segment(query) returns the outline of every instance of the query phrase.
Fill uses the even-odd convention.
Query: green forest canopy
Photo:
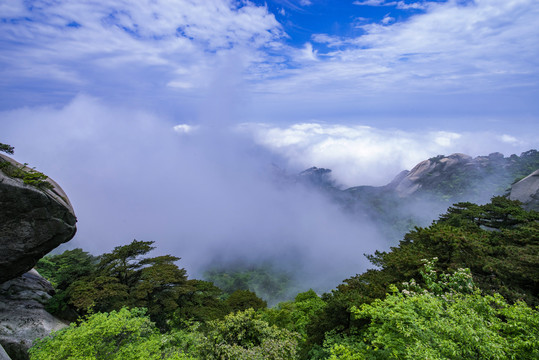
[[[489,204],[457,203],[430,226],[411,230],[398,245],[386,251],[367,256],[376,267],[346,280],[334,290],[321,296],[311,291],[298,294],[295,299],[268,309],[264,301],[248,290],[240,290],[227,294],[210,282],[187,278],[186,271],[176,266],[178,258],[170,255],[149,257],[154,243],[135,240],[97,258],[79,249],[45,257],[38,263],[38,270],[54,284],[57,292],[50,301],[49,308],[60,314],[68,308],[86,316],[65,330],[39,342],[32,351],[32,359],[46,359],[47,353],[59,347],[55,342],[60,341],[66,348],[87,346],[119,349],[121,342],[113,335],[102,335],[103,344],[82,345],[73,339],[97,322],[106,323],[110,317],[127,322],[140,318],[151,334],[149,341],[160,336],[159,346],[142,345],[164,358],[197,359],[382,359],[397,358],[410,359],[428,357],[437,359],[466,358],[537,358],[539,349],[539,315],[536,307],[539,303],[539,213],[521,209],[520,203],[496,196]],[[72,355],[55,355],[58,360]]]

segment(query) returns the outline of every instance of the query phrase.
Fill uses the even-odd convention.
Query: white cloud
[[[399,9],[405,10],[412,9],[425,9],[430,1],[426,1],[406,3],[405,1],[399,1],[377,0],[358,0],[353,2],[353,4],[363,6],[394,6]]]
[[[13,85],[35,78],[74,82],[87,86],[106,82],[128,80],[133,76],[129,71],[133,71],[140,86],[155,81],[184,89],[197,88],[208,83],[206,74],[211,72],[229,52],[241,53],[247,67],[266,61],[259,48],[269,46],[283,35],[281,26],[265,7],[246,2],[242,5],[232,0],[210,0],[202,2],[186,0],[171,1],[161,0],[138,0],[107,2],[84,0],[74,2],[62,0],[43,4],[30,10],[20,0],[1,7],[0,16],[6,21],[0,22],[0,35],[4,44],[0,60],[2,77]]]
[[[304,45],[304,46],[302,50],[299,52],[297,58],[296,56],[296,60],[310,61],[314,61],[318,60],[317,57],[317,51],[313,49],[312,43],[308,42]]]
[[[461,134],[441,131],[438,131],[433,138],[434,138],[434,142],[441,147],[449,147],[454,144],[456,140],[460,139],[462,136]]]
[[[425,11],[407,19],[374,24],[362,18],[359,26],[363,32],[360,36],[346,37],[329,34],[314,34],[309,42],[297,47],[290,46],[281,26],[265,6],[229,0],[190,1],[141,0],[106,2],[62,0],[44,3],[42,9],[30,11],[22,0],[2,3],[0,34],[3,46],[0,55],[0,68],[5,94],[0,103],[11,109],[17,101],[24,106],[35,103],[64,103],[80,92],[127,103],[146,102],[149,107],[166,107],[174,112],[189,108],[188,120],[199,121],[199,106],[219,87],[219,97],[223,99],[237,95],[239,112],[230,111],[230,119],[241,121],[294,122],[312,120],[337,121],[341,117],[351,121],[368,120],[370,125],[376,125],[375,117],[394,117],[393,126],[407,126],[406,118],[421,117],[426,127],[431,128],[439,118],[450,118],[451,130],[476,126],[465,119],[469,117],[487,119],[493,114],[501,119],[518,119],[515,128],[522,128],[522,117],[527,116],[531,129],[538,116],[534,98],[539,90],[539,27],[535,26],[539,13],[539,3],[531,0],[480,0],[464,3],[460,1],[407,3],[369,0],[369,5],[411,6],[415,4],[426,4]],[[482,126],[503,126],[503,121],[497,123],[481,120]],[[298,6],[299,2],[285,1],[282,6]],[[209,115],[220,118],[221,107]]]
[[[502,142],[510,144],[518,144],[521,142],[515,137],[510,135],[504,134],[499,137]]]
[[[525,151],[534,146],[534,142],[520,141],[509,135],[497,136],[488,132],[461,133],[442,131],[409,132],[397,130],[383,130],[367,126],[335,125],[312,123],[304,123],[283,127],[265,124],[243,124],[240,128],[254,137],[255,141],[289,160],[289,165],[299,170],[314,166],[333,169],[333,176],[344,186],[371,185],[382,185],[387,183],[402,170],[410,169],[421,161],[440,154],[447,155],[454,153],[466,153],[472,156],[486,155],[493,152],[503,152],[508,155]]]
[[[194,126],[186,124],[178,124],[180,125],[176,125],[173,127],[174,131],[175,131],[181,134],[188,134],[192,133],[198,129],[198,126]]]
[[[395,18],[394,18],[390,16],[388,15],[390,14],[386,14],[382,20],[381,22],[386,25],[391,23],[395,21]]]
[[[356,5],[367,6],[381,6],[385,5],[386,1],[387,0],[363,0],[361,1],[357,0],[359,1],[355,1],[352,3]]]
[[[462,5],[455,1],[440,3],[431,3],[425,13],[414,15],[407,20],[389,23],[394,20],[387,16],[383,24],[367,24],[360,26],[366,33],[354,38],[338,38],[330,34],[315,34],[313,41],[333,46],[346,44],[346,47],[323,54],[319,52],[318,57],[326,60],[318,63],[305,64],[303,68],[283,71],[272,83],[264,83],[264,87],[276,92],[317,95],[341,91],[361,99],[374,92],[381,94],[412,92],[423,94],[428,97],[432,94],[454,94],[458,93],[493,94],[520,89],[537,89],[539,78],[539,46],[539,28],[535,25],[539,12],[539,3],[531,0],[482,0]]]
[[[428,2],[413,2],[408,4],[403,1],[398,1],[396,5],[398,9],[406,10],[409,9],[425,9],[427,6]]]
[[[445,114],[445,108],[461,112],[474,111],[476,102],[483,101],[482,112],[506,104],[506,112],[537,113],[530,101],[521,106],[520,99],[538,91],[539,75],[539,28],[535,25],[539,12],[539,3],[531,0],[480,0],[464,4],[458,1],[409,3],[372,0],[357,3],[376,5],[413,6],[426,3],[425,12],[399,22],[388,15],[382,23],[374,24],[362,19],[360,27],[364,33],[356,37],[343,37],[332,34],[313,34],[311,42],[299,47],[288,46],[282,27],[265,6],[228,0],[190,1],[140,0],[103,3],[87,0],[74,2],[62,0],[48,3],[39,10],[29,11],[21,0],[4,4],[6,21],[0,22],[0,36],[3,40],[3,50],[0,54],[0,73],[7,88],[31,89],[24,100],[8,91],[7,107],[12,99],[23,103],[66,94],[63,100],[82,92],[104,97],[134,98],[138,95],[148,101],[185,96],[178,99],[180,106],[204,96],[214,83],[216,76],[232,58],[236,59],[238,83],[245,79],[244,92],[249,94],[252,106],[261,106],[252,113],[266,114],[265,104],[279,102],[271,108],[299,112],[318,107],[354,115],[364,110],[383,112],[390,108],[396,113],[421,111],[425,106]]]
[[[321,43],[325,44],[329,47],[335,47],[345,45],[350,45],[350,43],[347,43],[346,39],[336,36],[331,36],[327,34],[313,34],[311,37],[312,40],[317,43]]]
[[[13,17],[27,15],[28,13],[24,4],[22,0],[10,0],[12,1],[7,1],[0,3],[0,13],[2,17]]]

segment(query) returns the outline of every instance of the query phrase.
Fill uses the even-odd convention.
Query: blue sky
[[[301,46],[311,41],[313,34],[330,34],[341,37],[351,38],[366,34],[361,26],[370,23],[382,23],[385,17],[393,22],[397,20],[403,21],[415,14],[424,12],[423,2],[415,2],[417,8],[402,9],[404,2],[390,1],[377,1],[373,2],[351,1],[278,1],[254,1],[259,5],[267,4],[268,10],[275,14],[276,18],[283,27],[284,31],[289,35],[288,43],[294,46]],[[322,44],[318,44],[323,52],[328,50]]]
[[[93,233],[100,223],[108,223],[107,230],[124,220],[123,236],[138,226],[143,215],[129,199],[137,184],[125,181],[125,174],[137,179],[141,162],[157,173],[164,168],[178,181],[180,188],[198,183],[227,192],[223,184],[235,186],[229,171],[250,178],[261,169],[241,165],[273,162],[293,173],[311,166],[331,168],[336,179],[345,186],[388,183],[398,172],[437,154],[465,153],[475,156],[499,151],[507,155],[538,147],[539,120],[539,3],[535,0],[449,0],[445,1],[373,0],[284,0],[262,1],[210,0],[0,0],[0,141],[16,146],[16,158],[34,165],[51,175],[66,188],[80,214],[80,238],[107,236]],[[156,179],[142,177],[146,187],[155,190],[154,198],[169,197],[173,187],[161,186]],[[111,197],[126,206],[106,212]],[[252,161],[242,157],[246,154],[264,154],[263,160]],[[114,214],[132,214],[121,221]]]
[[[265,1],[213,0],[201,2],[190,0],[139,0],[107,2],[56,0],[11,0],[0,2],[0,89],[0,112],[53,107],[60,111],[82,97],[100,101],[103,105],[136,109],[153,114],[169,126],[240,128],[259,144],[287,159],[298,168],[313,165],[331,167],[344,183],[381,183],[389,177],[387,173],[374,178],[358,176],[364,170],[350,171],[350,167],[363,170],[375,162],[396,158],[390,171],[407,168],[423,158],[440,153],[463,152],[478,155],[493,151],[518,152],[536,146],[539,114],[539,28],[536,24],[539,4],[531,0],[449,0],[445,1],[363,0],[281,0]],[[394,146],[394,139],[407,139],[404,147]],[[293,134],[286,143],[282,141],[283,134]]]
[[[502,131],[510,119],[527,132],[534,128],[539,111],[537,105],[538,31],[535,21],[539,6],[532,0],[425,1],[359,0],[353,1],[279,0],[264,2],[213,0],[209,2],[149,0],[107,2],[83,1],[12,0],[0,2],[0,32],[2,89],[1,110],[50,104],[61,106],[82,94],[132,106],[131,102],[196,122],[201,99],[216,95],[215,82],[231,81],[222,88],[234,88],[240,110],[235,115],[236,121],[294,123],[312,121],[359,123],[370,126],[417,130],[421,128],[474,131],[487,128]]]

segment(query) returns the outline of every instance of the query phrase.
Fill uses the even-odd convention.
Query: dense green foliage
[[[175,311],[172,321],[175,327],[183,327],[191,322],[205,323],[211,320],[222,318],[230,312],[228,304],[222,300],[222,290],[210,282],[193,279],[188,281],[182,295],[179,299],[178,303],[178,307]]]
[[[242,312],[232,313],[228,315],[222,320],[213,321],[208,324],[209,329],[202,340],[198,350],[201,359],[214,360],[252,360],[257,359],[280,360],[291,360],[296,359],[297,345],[299,335],[290,331],[273,326],[262,320],[260,315],[251,308]]]
[[[461,269],[451,275],[443,273],[439,278],[431,263],[427,263],[425,269],[422,273],[425,284],[425,288],[414,285],[399,292],[395,286],[392,293],[383,300],[378,299],[371,304],[364,304],[359,308],[351,308],[354,317],[368,322],[365,326],[358,328],[350,335],[338,336],[331,334],[326,339],[325,346],[331,355],[330,360],[378,359],[536,359],[539,355],[539,312],[533,310],[521,301],[511,306],[500,295],[484,296],[474,286],[469,273]]]
[[[153,242],[133,240],[130,244],[116,247],[113,251],[95,257],[79,249],[70,250],[58,255],[49,255],[39,261],[35,268],[55,286],[56,292],[48,302],[47,309],[52,313],[70,320],[76,320],[73,310],[83,315],[89,312],[108,312],[126,307],[145,307],[151,319],[161,329],[167,329],[171,326],[181,327],[192,321],[205,322],[223,317],[233,311],[245,310],[250,308],[259,309],[266,308],[267,304],[254,293],[247,290],[238,290],[223,299],[221,290],[209,282],[198,280],[188,280],[185,269],[180,269],[175,263],[180,259],[170,255],[148,257],[148,253],[154,249]]]
[[[94,256],[80,249],[76,249],[72,250],[67,250],[60,254],[48,255],[41,259],[36,266],[36,268],[40,274],[49,280],[56,290],[60,289],[63,290],[67,289],[71,283],[78,279],[92,274],[96,269],[98,259]]]
[[[226,303],[231,311],[242,311],[251,308],[256,310],[263,309],[267,307],[267,303],[263,300],[258,297],[255,293],[248,290],[236,290],[226,299]]]
[[[351,316],[350,308],[385,298],[391,284],[400,284],[412,278],[421,279],[419,272],[423,264],[421,259],[439,257],[435,270],[442,271],[453,271],[459,268],[469,268],[478,287],[487,294],[501,294],[510,302],[523,300],[533,307],[539,304],[539,219],[539,213],[522,209],[517,202],[501,197],[495,197],[491,203],[480,206],[469,203],[460,203],[448,209],[447,213],[429,227],[416,229],[408,233],[398,245],[387,252],[378,252],[368,257],[378,268],[369,270],[346,280],[330,294],[325,294],[322,298],[327,304],[323,311],[308,327],[308,341],[312,346],[321,345],[327,331],[346,333],[360,325],[361,321]]]
[[[14,152],[14,147],[7,144],[0,143],[0,151],[3,152],[10,154],[13,154]]]
[[[103,254],[97,259],[79,249],[67,251],[60,255],[49,256],[41,259],[37,266],[38,271],[42,271],[57,287],[57,293],[49,303],[49,308],[53,311],[60,311],[71,305],[80,312],[85,313],[91,310],[107,312],[113,310],[118,310],[125,306],[147,308],[150,316],[160,327],[165,327],[167,321],[178,307],[179,298],[187,289],[187,279],[185,270],[177,267],[174,262],[180,259],[169,255],[153,257],[145,257],[151,251],[153,242],[139,241],[135,240],[130,244],[116,247],[112,252]]]
[[[49,301],[47,305],[47,310],[52,313],[71,320],[76,320],[76,314],[71,313],[72,308],[71,303],[73,287],[71,285],[76,281],[82,278],[91,276],[96,271],[98,259],[90,254],[80,249],[68,250],[61,254],[49,255],[43,258],[36,264],[36,268],[40,274],[50,281],[55,288],[55,293]]]
[[[48,177],[42,173],[33,169],[27,167],[28,163],[21,166],[14,166],[11,162],[0,159],[0,170],[9,177],[22,179],[25,184],[33,186],[40,189],[51,189],[54,187],[50,182],[46,181]]]
[[[368,257],[376,267],[346,280],[332,292],[319,296],[312,290],[297,295],[294,300],[281,303],[270,309],[254,292],[241,288],[253,278],[264,279],[263,272],[253,271],[247,276],[242,271],[227,278],[226,273],[218,273],[216,279],[227,279],[228,293],[208,281],[188,280],[185,271],[174,264],[180,259],[169,255],[148,257],[154,242],[134,241],[96,258],[78,249],[46,257],[39,262],[39,269],[56,287],[57,293],[51,301],[58,309],[60,304],[73,306],[82,313],[94,311],[77,323],[37,343],[32,352],[32,359],[82,359],[87,358],[128,359],[313,359],[349,360],[364,359],[534,359],[539,357],[539,284],[539,213],[521,209],[520,203],[496,196],[489,204],[457,203],[429,227],[418,227],[406,234],[398,245],[385,252],[376,252]],[[234,283],[244,284],[231,292]]]
[[[164,359],[185,360],[192,359],[170,345],[165,336],[161,335],[155,326],[145,314],[143,310],[122,308],[121,310],[108,313],[98,313],[90,315],[80,322],[72,324],[67,328],[54,333],[52,335],[36,342],[30,351],[30,359],[41,360],[85,359],[110,360],[125,360],[129,359],[138,360]]]
[[[283,328],[297,332],[304,337],[306,336],[306,328],[313,317],[325,307],[325,303],[312,289],[306,292],[298,294],[293,301],[279,303],[276,307],[268,309],[263,315],[263,318],[269,322]]]

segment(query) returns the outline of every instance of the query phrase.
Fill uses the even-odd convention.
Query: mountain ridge
[[[532,149],[518,155],[513,154],[507,157],[498,152],[483,156],[474,157],[460,153],[448,155],[440,155],[421,161],[410,170],[404,170],[399,173],[387,184],[380,186],[363,185],[340,189],[332,178],[330,169],[311,167],[296,176],[297,181],[309,185],[313,185],[343,207],[351,216],[368,216],[386,232],[391,228],[389,236],[393,238],[399,238],[415,226],[426,226],[453,204],[458,202],[487,203],[492,197],[502,195],[509,196],[513,184],[529,175],[539,168],[539,151]]]

